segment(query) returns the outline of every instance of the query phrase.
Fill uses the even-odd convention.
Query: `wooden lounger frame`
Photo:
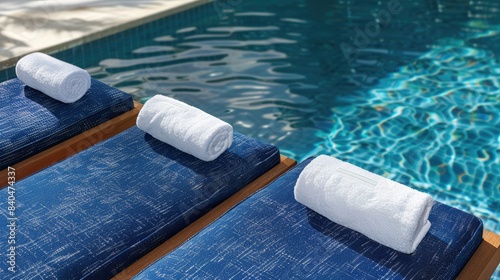
[[[295,160],[282,156],[279,164],[251,183],[183,230],[121,272],[112,279],[130,279],[152,263],[173,250],[243,200],[268,184],[295,165]],[[135,108],[123,114],[38,154],[12,166],[16,171],[16,182],[57,162],[88,148],[97,143],[107,139],[135,125],[136,119],[142,105],[134,101]],[[460,274],[457,279],[463,280],[476,279],[489,279],[500,262],[500,236],[494,233],[485,231],[483,235],[483,241]],[[0,189],[8,185],[8,169],[3,169],[0,173]]]
[[[461,272],[457,278],[457,279],[462,280],[476,279],[485,280],[489,280],[491,276],[494,272],[500,262],[500,236],[494,233],[488,231],[484,231],[483,236],[483,240],[479,247]]]
[[[137,116],[142,106],[143,105],[134,101],[134,108],[118,116],[95,127],[48,149],[35,155],[12,166],[15,170],[15,181],[18,181],[53,164],[88,148],[97,143],[107,139],[135,125]],[[0,189],[8,185],[8,168],[0,171]]]

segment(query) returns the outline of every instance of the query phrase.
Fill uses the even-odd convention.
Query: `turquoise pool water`
[[[100,58],[89,70],[94,77],[131,93],[142,103],[155,94],[169,95],[198,107],[231,123],[237,131],[276,144],[283,153],[300,161],[307,157],[322,154],[332,155],[431,194],[435,199],[467,211],[483,219],[487,229],[500,233],[500,93],[499,84],[500,68],[497,57],[500,52],[500,5],[495,1],[338,1],[334,3],[313,0],[281,1],[248,1],[216,2],[205,6],[203,15],[185,20],[178,16],[175,29],[158,23],[149,28],[147,36],[140,32],[131,32],[131,41],[141,41],[132,47],[122,48],[119,54]]]

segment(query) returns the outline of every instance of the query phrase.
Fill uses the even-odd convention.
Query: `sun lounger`
[[[134,103],[131,96],[117,89],[108,86],[96,80],[92,80],[91,88],[84,97],[75,103],[69,104],[62,103],[26,86],[19,79],[13,79],[0,84],[0,147],[0,187],[7,186],[7,167],[11,166],[18,170],[18,180],[80,150],[119,132],[123,128],[132,126],[139,110],[134,110]],[[30,161],[29,158],[99,125],[102,126],[87,133],[71,143],[67,143],[48,153]],[[112,125],[106,122],[118,116],[122,116],[120,120],[115,121]]]
[[[301,170],[309,163],[308,159],[260,191],[243,201],[192,237],[182,236],[184,243],[152,264],[148,264],[148,256],[136,263],[135,267],[147,267],[134,279],[240,279],[244,278],[269,279],[433,279],[453,279],[459,275],[464,279],[488,279],[499,262],[500,254],[499,246],[500,240],[496,234],[486,233],[483,240],[483,228],[481,220],[469,214],[437,202],[433,206],[429,219],[432,224],[430,231],[413,254],[400,253],[377,243],[358,233],[334,223],[302,205],[294,199],[293,189]],[[123,273],[121,279],[125,279],[132,275]],[[189,227],[197,227],[196,222]]]
[[[0,275],[9,279],[93,279],[108,279],[177,233],[220,203],[253,181],[271,180],[278,175],[274,172],[271,179],[258,178],[281,162],[277,147],[235,133],[232,146],[214,161],[206,162],[197,159],[153,138],[135,126],[113,137],[26,178],[16,183],[14,193],[15,209],[12,217],[7,198],[11,188],[2,188],[0,195],[6,199],[0,201],[0,224],[8,225],[14,217],[14,229],[10,229],[15,237],[15,274],[8,271],[9,265],[0,266]],[[0,241],[2,248],[8,248],[7,237]]]

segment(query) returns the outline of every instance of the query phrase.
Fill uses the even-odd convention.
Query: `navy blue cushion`
[[[439,203],[435,204],[430,215],[431,229],[415,252],[410,255],[400,253],[377,243],[360,234],[332,222],[295,201],[293,193],[294,184],[300,173],[309,161],[305,161],[256,194],[245,200],[184,244],[143,271],[136,279],[199,279],[228,278],[283,279],[299,278],[315,279],[453,279],[459,272],[481,242],[483,229],[480,219],[461,211]]]
[[[218,204],[279,163],[280,157],[277,147],[235,133],[233,145],[216,160],[209,162],[203,162],[168,145],[133,127],[78,154],[56,164],[17,183],[15,200],[17,204],[16,258],[17,274],[9,274],[7,265],[0,265],[0,274],[12,279],[54,278],[59,279],[106,279],[114,275],[163,242],[174,235]],[[8,189],[2,189],[0,197],[0,225],[7,225],[7,195]],[[0,240],[1,248],[7,248],[7,237]]]
[[[44,94],[27,86],[18,79],[12,79],[0,84],[0,133],[0,170],[23,160],[104,122],[127,111],[131,110],[134,106],[132,96],[93,79],[90,90],[77,102],[70,104],[66,104],[51,98]]]

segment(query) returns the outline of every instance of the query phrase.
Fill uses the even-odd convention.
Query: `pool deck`
[[[102,1],[98,0],[53,0],[31,1],[25,0],[8,0],[2,2],[2,8],[0,12],[0,64],[0,70],[13,66],[23,56],[32,52],[39,51],[49,53],[60,51],[69,48],[125,30],[195,6],[210,2],[211,0],[148,0],[139,1],[121,0]]]

